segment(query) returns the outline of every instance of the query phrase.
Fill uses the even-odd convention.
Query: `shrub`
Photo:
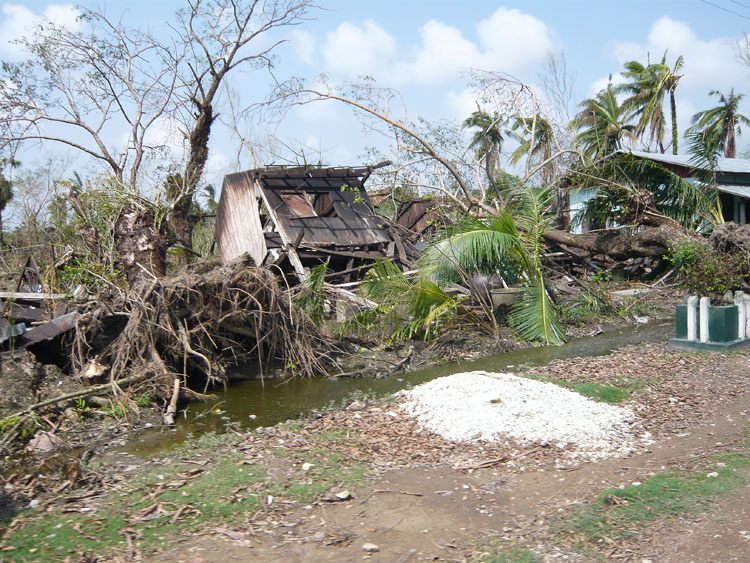
[[[721,253],[711,249],[697,242],[688,242],[672,249],[669,258],[676,270],[681,274],[683,287],[692,293],[708,296],[718,300],[728,291],[733,291],[741,288],[743,281],[748,274],[748,266],[738,253]]]

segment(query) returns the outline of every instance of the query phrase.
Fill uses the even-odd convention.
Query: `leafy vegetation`
[[[720,105],[697,113],[691,119],[692,125],[686,132],[687,136],[696,139],[700,139],[707,147],[709,151],[723,152],[724,158],[736,158],[736,139],[741,133],[741,126],[750,126],[750,120],[744,115],[739,113],[739,103],[744,98],[743,94],[735,94],[733,88],[727,96],[716,90],[712,90],[708,95],[718,97]]]
[[[746,261],[742,255],[735,253],[720,253],[695,242],[686,242],[670,251],[669,259],[673,265],[681,274],[683,286],[691,293],[720,299],[726,292],[740,289],[744,280],[749,273]]]
[[[354,318],[346,327],[351,327],[353,323],[368,327],[379,326],[386,332],[391,332],[390,340],[400,340],[418,337],[429,340],[440,331],[462,323],[468,323],[485,330],[491,329],[488,321],[474,311],[463,296],[449,294],[435,282],[422,277],[410,279],[392,262],[377,262],[369,272],[362,287],[363,295],[382,304],[378,309],[364,313]],[[402,315],[411,320],[402,321]]]

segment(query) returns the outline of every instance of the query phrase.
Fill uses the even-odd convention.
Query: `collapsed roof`
[[[374,166],[325,168],[272,166],[225,175],[217,216],[215,236],[224,262],[230,261],[247,252],[258,266],[272,262],[285,269],[293,269],[301,279],[306,276],[305,267],[328,261],[334,271],[356,271],[377,259],[394,259],[396,244],[385,219],[376,215],[363,184],[375,169],[390,164],[386,162]]]

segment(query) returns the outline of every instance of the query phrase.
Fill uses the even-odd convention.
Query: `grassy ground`
[[[712,464],[703,467],[701,471],[692,473],[672,472],[654,475],[640,484],[618,489],[609,489],[600,493],[595,502],[580,507],[563,516],[552,528],[560,534],[571,537],[580,542],[592,544],[623,540],[636,536],[640,530],[657,519],[672,516],[688,516],[704,512],[710,508],[712,502],[747,483],[750,476],[750,455],[737,453],[721,456]]]
[[[628,399],[635,393],[649,384],[649,381],[630,378],[609,382],[611,384],[604,384],[591,381],[575,382],[566,381],[561,379],[532,375],[527,377],[531,379],[553,383],[569,389],[596,401],[614,404],[621,403]]]
[[[571,545],[575,551],[596,558],[600,549],[624,541],[636,539],[643,530],[654,523],[673,517],[690,517],[709,512],[717,501],[750,482],[750,453],[741,452],[716,456],[693,472],[667,472],[655,475],[638,484],[601,491],[593,502],[572,508],[552,521],[545,543],[551,545]],[[510,548],[491,548],[481,561],[520,563],[541,561],[541,557],[531,549],[525,549],[521,546]]]
[[[3,539],[2,545],[14,561],[56,560],[82,553],[110,554],[134,547],[147,552],[180,534],[190,534],[198,529],[244,523],[260,511],[270,511],[281,502],[310,502],[329,490],[353,485],[363,481],[367,473],[366,464],[349,462],[344,453],[328,446],[339,437],[331,431],[308,437],[312,447],[305,452],[304,459],[292,449],[274,448],[274,471],[269,471],[268,461],[247,460],[235,443],[239,439],[232,434],[205,436],[160,456],[158,463],[146,463],[139,468],[136,475],[120,482],[88,507],[69,512],[65,506],[55,505],[48,511],[25,510]],[[299,468],[302,462],[313,464],[306,473]],[[223,452],[213,461],[213,452]]]

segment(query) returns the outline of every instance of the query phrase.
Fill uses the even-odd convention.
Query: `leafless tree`
[[[149,257],[145,269],[163,271],[165,249],[175,241],[191,251],[193,227],[199,218],[192,213],[195,195],[208,157],[209,139],[224,78],[235,68],[254,70],[272,66],[272,52],[284,39],[272,32],[277,28],[299,24],[312,6],[311,0],[191,0],[186,9],[178,13],[175,26],[157,36],[113,19],[102,11],[81,9],[80,28],[71,29],[45,21],[34,34],[20,41],[29,58],[20,63],[2,63],[0,97],[0,150],[34,142],[54,143],[70,147],[102,163],[133,201],[132,208],[123,207],[123,220],[114,233],[123,240],[118,249],[124,264],[132,264],[134,275],[143,270],[140,257]],[[159,156],[166,147],[167,139],[158,140],[165,128],[174,128],[181,123],[188,150],[183,173],[151,186],[144,186],[144,165],[150,156]],[[141,187],[152,193],[165,189],[166,208],[160,211],[140,198]],[[133,228],[150,230],[148,237],[136,237]],[[141,215],[160,217],[166,212],[167,222],[144,219]]]
[[[3,62],[2,77],[4,86],[0,91],[0,107],[3,111],[1,142],[6,147],[30,142],[57,143],[78,150],[106,165],[118,181],[134,187],[138,185],[140,171],[145,157],[162,147],[151,144],[149,133],[163,117],[173,110],[173,94],[178,83],[178,67],[184,54],[149,34],[109,19],[103,12],[83,10],[80,16],[82,30],[73,30],[46,21],[31,35],[19,41],[29,56],[25,61],[17,64]],[[127,130],[127,137],[113,149],[112,139],[120,136]]]
[[[307,86],[297,81],[289,81],[279,88],[267,106],[277,109],[283,118],[293,106],[332,100],[354,109],[363,118],[363,122],[369,130],[385,135],[394,140],[397,149],[405,158],[393,160],[399,164],[392,173],[400,175],[400,182],[429,189],[444,194],[465,212],[477,207],[488,214],[496,210],[487,197],[489,192],[482,163],[472,158],[457,128],[426,123],[424,120],[409,121],[405,104],[399,92],[391,88],[378,87],[371,78],[344,88],[333,86],[325,77],[320,77],[315,86]],[[474,71],[472,75],[478,103],[502,115],[530,116],[530,147],[534,147],[535,124],[539,109],[533,88],[511,77],[494,73]],[[576,153],[575,149],[556,146],[549,157],[537,162],[528,157],[521,180],[525,183],[554,160],[566,154]]]
[[[467,211],[474,205],[489,211],[494,209],[484,201],[484,192],[472,183],[471,175],[461,169],[465,162],[444,150],[447,136],[439,128],[433,127],[430,133],[428,124],[422,120],[415,123],[409,121],[406,106],[400,93],[392,88],[379,87],[370,77],[360,83],[348,85],[346,89],[338,88],[329,82],[326,77],[320,77],[316,86],[307,87],[294,79],[280,86],[271,100],[267,103],[267,107],[279,112],[282,119],[295,106],[324,101],[335,101],[355,110],[361,118],[366,129],[394,140],[397,148],[405,158],[396,160],[399,164],[393,173],[401,176],[401,180],[412,185],[437,191],[449,198],[460,208]],[[422,173],[418,179],[413,175],[405,176],[409,170],[419,169]],[[458,135],[453,132],[454,142]]]
[[[179,15],[181,40],[189,51],[181,73],[182,83],[180,94],[184,103],[183,109],[189,111],[187,136],[189,152],[181,182],[168,193],[172,221],[178,241],[188,249],[192,248],[192,230],[198,218],[191,211],[196,191],[208,158],[209,149],[208,144],[212,126],[216,117],[215,107],[222,92],[221,87],[228,73],[241,66],[245,72],[273,67],[273,51],[286,39],[272,36],[273,29],[302,24],[313,5],[311,0],[193,0]]]

